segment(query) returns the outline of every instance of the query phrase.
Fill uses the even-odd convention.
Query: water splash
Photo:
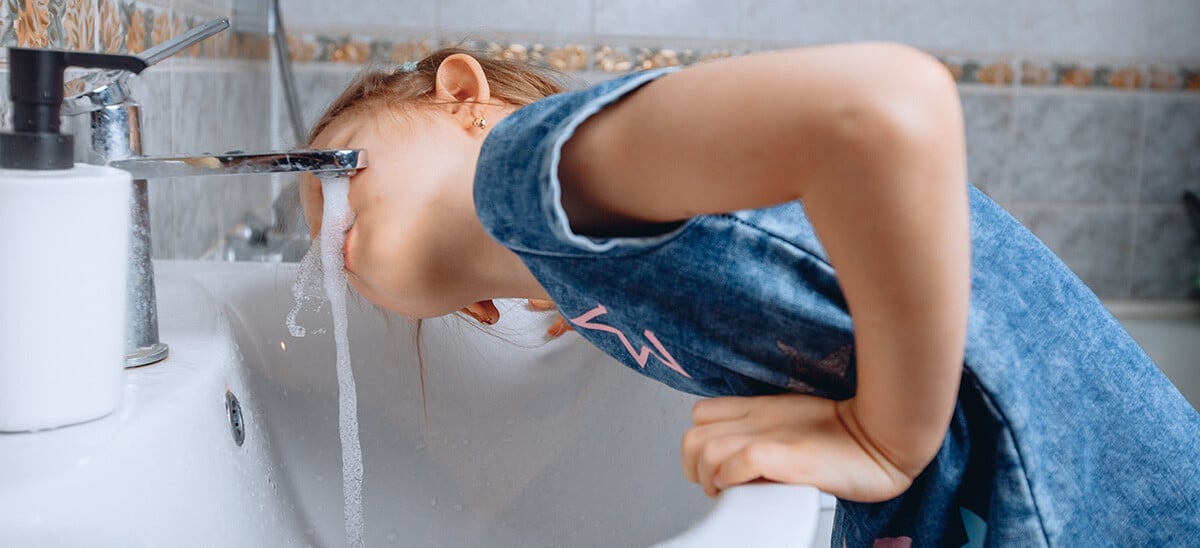
[[[346,232],[354,222],[354,215],[348,205],[349,178],[321,179],[324,198],[323,221],[319,239],[315,240],[301,262],[292,289],[296,304],[287,317],[288,329],[292,336],[303,337],[307,334],[306,329],[296,323],[296,316],[307,307],[319,312],[328,301],[333,319],[339,401],[339,425],[342,456],[342,476],[344,503],[344,523],[348,547],[359,548],[363,546],[363,529],[362,492],[363,470],[357,413],[357,399],[349,351],[346,305],[346,280],[343,251]],[[323,328],[315,333],[324,333]]]

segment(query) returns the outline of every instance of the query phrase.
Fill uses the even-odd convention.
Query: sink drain
[[[243,444],[245,437],[245,432],[242,412],[238,398],[230,391],[226,391],[226,409],[232,435],[235,442],[239,447]]]

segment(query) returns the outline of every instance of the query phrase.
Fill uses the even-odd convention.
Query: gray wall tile
[[[365,31],[404,28],[433,28],[439,26],[438,13],[440,9],[438,0],[376,0],[347,3],[331,2],[324,0],[291,0],[281,5],[286,28],[289,32],[298,31],[330,30],[340,33],[359,29]]]
[[[1087,209],[1079,208],[1064,210],[1054,208],[1042,209],[1014,208],[1013,215],[1029,228],[1057,255],[1101,298],[1112,299],[1128,298],[1130,294],[1130,281],[1128,273],[1132,248],[1132,215],[1127,209]]]
[[[1125,0],[1060,0],[1049,2],[1042,0],[1010,0],[1020,11],[1022,15],[1011,47],[1032,55],[1056,57],[1098,56],[1135,58],[1147,52],[1149,45],[1149,11],[1143,1],[1134,2]]]
[[[1034,92],[1018,92],[1015,104],[1016,135],[1013,152],[1012,199],[1014,203],[1130,203],[1136,195],[1136,164],[1141,102],[1128,94],[1050,94]]]
[[[176,151],[175,145],[174,118],[176,112],[172,107],[171,86],[172,82],[171,69],[159,66],[159,70],[149,70],[133,80],[133,96],[141,103],[143,151],[145,155],[168,155]],[[149,203],[151,252],[155,258],[173,258],[179,256],[176,244],[178,236],[175,220],[175,203],[174,182],[170,179],[154,179],[147,182]]]
[[[219,209],[215,199],[215,193],[210,187],[206,188],[197,178],[181,178],[171,180],[173,198],[169,221],[174,242],[175,256],[158,258],[198,258],[217,241],[218,230],[217,223]]]
[[[147,181],[148,191],[150,223],[151,255],[155,258],[175,258],[180,257],[176,244],[178,237],[178,232],[175,220],[176,215],[175,208],[176,198],[174,189],[176,183],[171,179],[156,179]]]
[[[876,38],[881,34],[883,26],[882,14],[886,4],[886,0],[866,0],[849,5],[845,3],[805,1],[785,2],[774,0],[745,0],[743,33],[746,37],[806,44],[859,40]]]
[[[1185,189],[1193,189],[1200,193],[1200,98],[1172,96],[1146,96],[1145,101],[1145,135],[1142,168],[1142,186],[1139,201],[1144,204],[1179,204],[1181,195]]]
[[[997,92],[973,92],[964,90],[961,94],[966,135],[969,181],[1000,203],[1007,203],[1011,193],[1009,178],[1012,136],[1013,95],[1011,91]]]
[[[169,102],[172,107],[170,150],[162,153],[177,154],[217,153],[232,150],[262,150],[270,148],[270,73],[264,64],[231,63],[226,65],[195,65],[172,69],[169,79]],[[198,258],[219,243],[223,233],[251,210],[263,215],[271,197],[270,177],[211,177],[207,178],[184,178],[150,181],[152,232],[155,258]]]
[[[439,2],[440,18],[440,27],[454,33],[466,31],[519,31],[549,34],[585,34],[591,32],[592,20],[592,2],[584,0],[565,1],[552,3],[541,0],[521,0],[505,2],[497,2],[490,0],[444,0]]]
[[[294,74],[302,119],[304,124],[301,133],[306,135],[309,129],[363,68],[357,66],[340,64],[311,64],[295,66]],[[276,123],[277,133],[274,137],[273,147],[293,147],[295,139],[286,107],[281,104],[276,109]],[[282,102],[282,91],[279,96]]]
[[[594,32],[600,35],[719,39],[739,39],[740,17],[739,3],[726,0],[662,0],[655,2],[646,2],[642,0],[593,0],[595,23]]]
[[[1169,299],[1184,298],[1197,293],[1194,288],[1194,281],[1200,267],[1200,240],[1181,206],[1176,210],[1169,210],[1140,213],[1136,216],[1136,234],[1132,288],[1132,297],[1136,299]]]
[[[173,126],[176,113],[173,108],[171,88],[172,84],[171,69],[164,67],[156,67],[130,79],[131,95],[140,103],[143,154],[150,155],[169,154],[174,148],[174,137]]]
[[[969,47],[971,52],[988,54],[1011,53],[1014,37],[1020,23],[1020,5],[1015,2],[987,0],[925,0],[920,2],[904,2],[884,1],[874,16],[882,19],[882,24],[875,39],[895,40],[918,47],[944,51],[961,51]],[[872,17],[857,10],[858,3],[841,2],[845,9],[861,17]]]
[[[1148,25],[1141,31],[1149,35],[1145,56],[1164,59],[1194,61],[1200,53],[1200,18],[1200,3],[1193,0],[1143,0],[1139,3],[1146,8],[1149,14]]]

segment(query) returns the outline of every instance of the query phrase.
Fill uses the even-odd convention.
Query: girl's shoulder
[[[577,90],[556,94],[516,110],[493,127],[483,145],[477,163],[474,185],[474,194],[477,216],[492,237],[509,248],[534,250],[548,247],[545,238],[560,240],[572,238],[568,222],[559,202],[561,187],[557,173],[564,145],[584,121],[640,87],[678,69],[666,68],[629,74]]]

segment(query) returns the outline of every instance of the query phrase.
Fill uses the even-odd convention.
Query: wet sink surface
[[[672,538],[707,516],[685,545],[720,543],[721,520],[741,522],[733,531],[768,531],[759,545],[807,546],[817,519],[815,490],[800,487],[750,486],[744,496],[723,498],[717,508],[680,474],[678,450],[695,398],[665,388],[623,368],[573,335],[548,342],[542,334],[552,317],[525,310],[522,302],[505,303],[502,323],[486,330],[457,318],[428,319],[419,327],[424,379],[417,358],[417,325],[351,302],[349,326],[365,475],[363,499],[366,546],[644,546]],[[113,545],[344,546],[335,354],[329,313],[300,315],[309,336],[290,337],[284,320],[292,304],[293,265],[165,261],[157,263],[162,339],[172,346],[167,362],[127,372],[125,404],[116,414],[91,423],[37,434],[0,435],[0,546]],[[225,405],[228,392],[239,400],[245,443],[236,445]],[[796,510],[783,515],[765,510],[770,507]]]

